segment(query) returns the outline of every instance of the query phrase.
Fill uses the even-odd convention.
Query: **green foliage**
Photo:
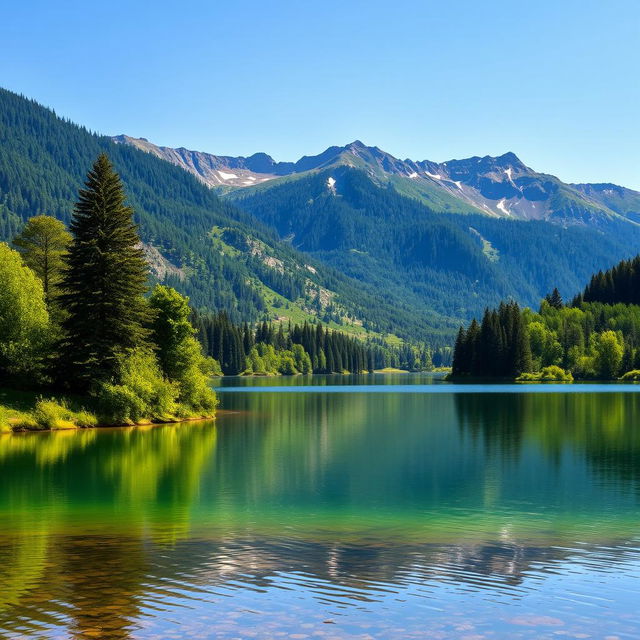
[[[198,330],[198,336],[206,353],[220,363],[222,372],[226,375],[237,375],[244,372],[262,375],[284,373],[289,374],[363,372],[390,367],[399,367],[409,370],[431,370],[434,357],[440,366],[450,361],[450,350],[444,349],[433,352],[424,346],[406,344],[393,348],[381,340],[360,340],[338,331],[331,331],[318,324],[290,325],[286,330],[282,324],[276,327],[265,322],[258,324],[254,330],[246,323],[242,326],[234,325],[226,314],[209,315],[194,313],[194,323]]]
[[[0,243],[0,378],[15,381],[28,381],[32,384],[42,382],[44,359],[49,347],[49,315],[46,308],[42,283],[30,269],[23,264],[20,255],[4,243]]]
[[[619,372],[624,350],[621,341],[621,336],[618,336],[615,331],[608,330],[594,336],[594,362],[596,377],[607,380],[616,378]]]
[[[64,399],[56,400],[40,397],[32,397],[26,402],[20,402],[21,410],[17,409],[13,406],[0,405],[0,432],[48,430],[70,429],[92,427],[96,426],[98,422],[97,417],[92,413],[83,409],[72,408],[70,403]]]
[[[9,433],[16,430],[35,430],[39,428],[36,422],[30,414],[20,411],[18,411],[12,408],[0,405],[0,433]]]
[[[311,374],[312,372],[312,363],[309,354],[306,352],[301,344],[293,344],[291,349],[295,370],[304,375]]]
[[[640,369],[633,369],[635,370],[628,371],[621,376],[620,380],[627,382],[640,382]]]
[[[517,377],[515,381],[522,382],[573,382],[573,377],[571,373],[555,365],[549,365],[551,366],[544,367],[539,371],[535,373],[524,373]]]
[[[96,416],[84,410],[76,411],[71,410],[65,401],[57,401],[40,398],[36,404],[35,410],[31,414],[37,427],[44,430],[65,429],[81,427],[93,427],[97,425],[97,420]]]
[[[582,294],[575,302],[600,302],[610,304],[622,303],[629,304],[640,304],[640,255],[633,259],[622,261],[612,268],[606,271],[600,271],[594,275]]]
[[[162,372],[171,381],[178,386],[178,400],[180,412],[192,415],[196,412],[208,415],[213,413],[217,404],[216,396],[210,386],[210,377],[216,369],[216,365],[203,355],[201,345],[194,336],[195,331],[189,319],[191,312],[188,299],[169,287],[157,285],[150,298],[150,304],[155,313],[152,325],[152,339],[157,348],[157,354]]]
[[[532,378],[525,377],[520,379],[537,379],[539,373],[552,367],[560,367],[578,379],[593,379],[612,380],[624,372],[640,367],[640,306],[623,304],[581,303],[579,307],[552,306],[547,300],[542,300],[539,314],[527,309],[521,312],[521,319],[527,335],[531,353],[531,366],[529,371],[537,375]],[[473,323],[467,330],[461,329],[454,354],[453,376],[468,375],[491,376],[487,371],[494,371],[496,355],[500,359],[505,347],[514,348],[513,340],[499,341],[491,332],[484,334],[477,329],[477,323]],[[475,365],[469,365],[469,345],[475,335]]]
[[[164,421],[173,419],[178,412],[177,400],[179,392],[176,384],[167,380],[163,375],[155,355],[147,349],[137,348],[119,357],[113,381],[101,383],[97,395],[100,410],[110,424],[134,424],[143,421]]]
[[[93,383],[108,379],[114,372],[120,356],[127,350],[145,345],[149,331],[144,327],[149,317],[148,307],[143,297],[147,287],[148,268],[141,250],[131,207],[126,206],[123,186],[106,155],[101,153],[88,175],[85,189],[81,190],[71,225],[73,241],[69,248],[67,263],[62,282],[64,290],[61,301],[69,315],[63,321],[64,336],[61,347],[65,376],[73,378],[75,387],[89,389]]]
[[[502,303],[497,310],[486,310],[481,325],[473,320],[467,331],[460,329],[455,345],[452,377],[470,376],[474,377],[515,378],[532,370],[532,352],[526,325],[519,307],[516,303],[511,302],[506,304]]]
[[[59,295],[61,279],[68,247],[71,241],[71,236],[62,222],[50,216],[44,215],[38,215],[29,219],[19,234],[14,238],[13,243],[21,253],[23,261],[41,280],[43,284],[46,305],[50,311],[54,302]]]
[[[198,337],[206,354],[218,362],[224,375],[238,375],[245,371],[247,365],[246,361],[247,347],[251,342],[248,327],[241,327],[233,324],[225,311],[213,316],[194,313],[194,324],[197,330]]]

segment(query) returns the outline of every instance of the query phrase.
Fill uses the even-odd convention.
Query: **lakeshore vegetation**
[[[503,303],[496,309],[486,310],[480,323],[474,318],[469,326],[460,328],[455,344],[451,377],[455,379],[474,378],[515,379],[522,382],[537,381],[571,381],[575,379],[640,381],[640,256],[630,260],[626,260],[606,271],[601,271],[594,275],[582,293],[565,305],[557,289],[542,301],[538,313],[528,308],[522,309],[514,302]]]
[[[85,188],[81,189],[68,232],[59,220],[42,215],[31,218],[14,241],[15,249],[0,243],[0,379],[5,386],[36,390],[65,400],[40,397],[33,402],[30,412],[3,407],[0,411],[0,429],[37,429],[94,426],[98,424],[131,424],[146,421],[172,421],[195,417],[209,417],[215,413],[216,397],[208,381],[216,366],[202,352],[191,323],[188,299],[169,287],[157,285],[148,297],[148,268],[143,255],[131,207],[126,205],[123,186],[105,153],[100,155],[88,175]]]

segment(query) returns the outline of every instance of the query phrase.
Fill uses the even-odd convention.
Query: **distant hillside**
[[[448,335],[453,321],[413,309],[397,298],[384,299],[374,287],[366,287],[296,251],[290,245],[279,240],[276,233],[250,215],[219,199],[215,193],[185,171],[128,145],[116,144],[109,137],[96,135],[63,119],[35,102],[5,90],[0,90],[0,239],[10,240],[29,216],[44,213],[69,221],[77,195],[89,169],[101,151],[107,151],[123,180],[130,204],[134,207],[146,254],[156,278],[168,282],[190,296],[193,304],[202,309],[226,309],[235,321],[252,321],[264,318],[301,320],[319,318],[331,325],[362,333],[367,329],[425,338],[431,336]]]
[[[636,223],[639,194],[614,185],[566,185],[555,178],[532,172],[512,154],[444,163],[400,161],[382,151],[357,142],[291,163],[277,163],[264,154],[235,158],[164,149],[138,139],[101,137],[56,116],[52,111],[8,91],[0,90],[0,239],[10,239],[29,216],[48,212],[67,222],[87,171],[101,150],[107,150],[123,180],[140,225],[145,252],[155,277],[179,288],[199,309],[227,309],[234,321],[253,321],[264,318],[299,321],[318,319],[356,334],[371,332],[440,344],[450,343],[458,325],[507,297],[532,305],[557,284],[565,296],[573,295],[590,274],[639,252],[640,226]],[[214,190],[204,183],[206,174],[218,176]],[[543,220],[518,221],[515,217],[535,218],[544,209]]]
[[[614,262],[621,256],[632,255],[640,245],[640,228],[621,217],[611,217],[604,229],[581,225],[560,226],[544,221],[507,220],[476,213],[465,215],[445,215],[435,212],[419,201],[401,195],[393,185],[376,183],[364,172],[354,168],[336,167],[260,190],[252,189],[235,192],[234,203],[273,228],[296,248],[362,282],[369,283],[382,291],[400,292],[403,298],[418,307],[426,306],[439,313],[461,318],[479,314],[500,299],[513,298],[524,304],[534,305],[557,284],[567,296],[578,290],[591,273]]]

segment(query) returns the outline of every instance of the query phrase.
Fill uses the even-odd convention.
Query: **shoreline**
[[[73,426],[53,428],[21,428],[11,429],[4,432],[0,432],[0,436],[5,435],[58,432],[65,431],[82,431],[98,429],[108,430],[109,429],[124,429],[144,427],[159,427],[167,425],[172,425],[190,422],[200,422],[216,420],[220,416],[231,415],[238,412],[227,410],[217,410],[213,416],[199,416],[160,421],[145,421],[132,424],[98,424],[90,426]]]

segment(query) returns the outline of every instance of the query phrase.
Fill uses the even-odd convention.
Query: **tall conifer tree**
[[[68,254],[67,267],[64,273],[62,303],[68,313],[63,325],[65,333],[61,348],[64,375],[73,379],[67,381],[76,388],[89,389],[94,383],[111,378],[116,369],[118,357],[128,350],[145,344],[150,333],[146,327],[149,317],[149,308],[143,296],[147,288],[148,269],[141,249],[137,228],[132,219],[133,209],[125,204],[125,193],[120,179],[104,152],[98,158],[88,176],[85,189],[81,189],[70,228],[73,238]]]

